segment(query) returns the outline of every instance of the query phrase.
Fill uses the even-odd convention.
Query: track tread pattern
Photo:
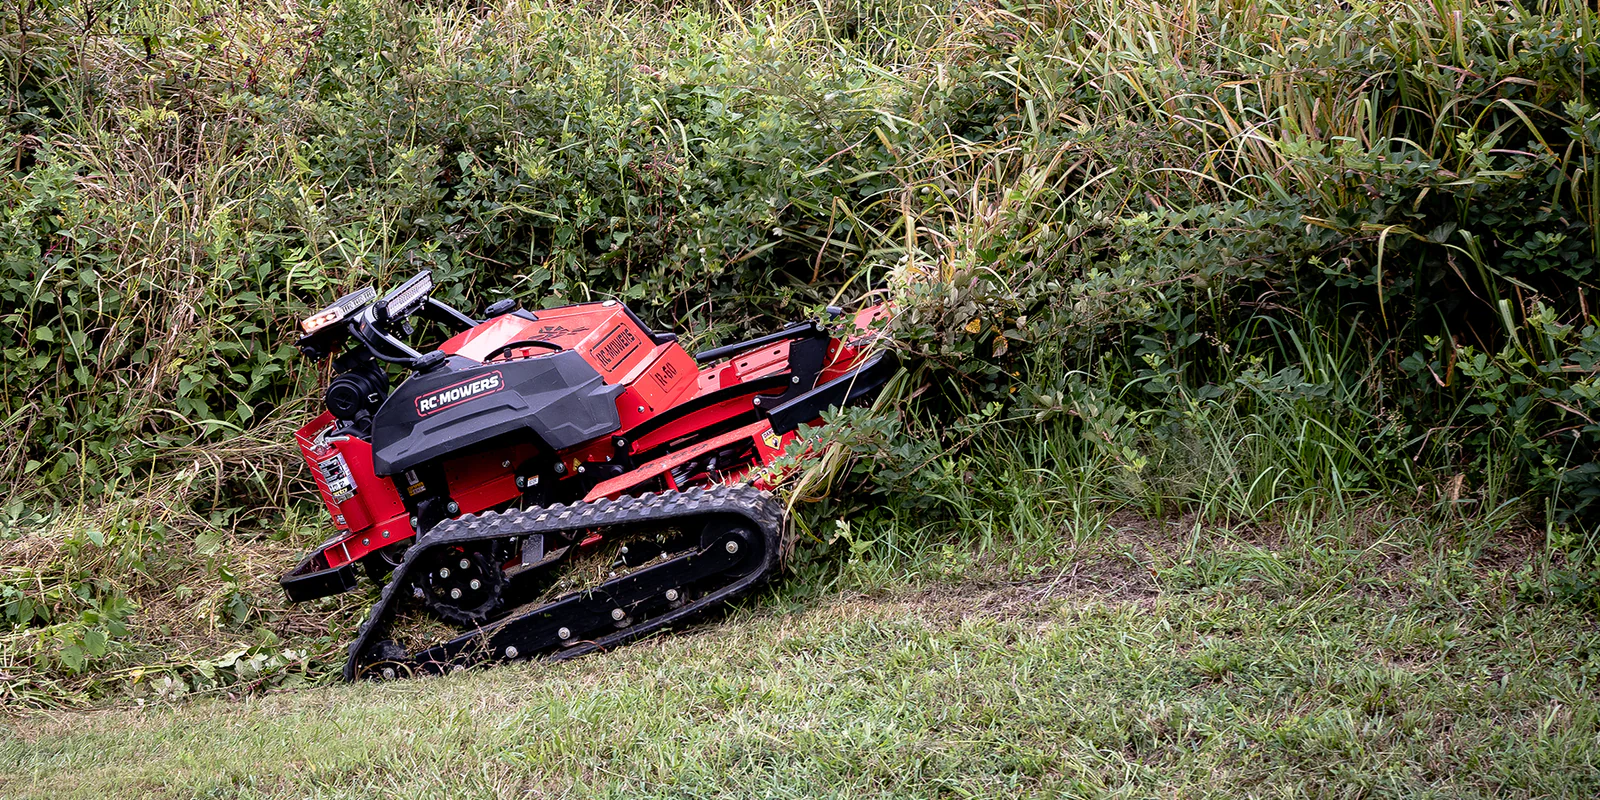
[[[466,515],[437,524],[408,551],[350,644],[343,678],[354,681],[361,670],[362,657],[395,614],[414,564],[427,552],[441,546],[509,537],[600,527],[642,527],[646,525],[679,522],[696,517],[731,515],[742,517],[757,528],[766,546],[762,567],[740,584],[735,593],[719,596],[714,604],[692,610],[702,613],[746,594],[774,572],[783,549],[785,516],[783,506],[772,495],[747,484],[733,484],[599,500],[588,503],[559,504],[531,509]],[[657,626],[641,629],[639,636],[655,630]]]

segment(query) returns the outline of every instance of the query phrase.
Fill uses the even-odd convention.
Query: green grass
[[[1371,525],[1389,534],[1279,537],[1267,530],[1126,522],[1101,528],[1095,544],[1054,573],[1023,581],[924,582],[865,593],[840,589],[808,600],[782,588],[721,623],[569,664],[515,666],[395,684],[345,686],[14,719],[0,744],[0,794],[10,797],[498,797],[512,795],[635,797],[1295,796],[1592,797],[1600,788],[1600,636],[1592,618],[1566,606],[1522,603],[1513,578],[1519,551],[1462,537],[1430,547],[1414,525]],[[860,562],[897,558],[883,547],[861,551]]]

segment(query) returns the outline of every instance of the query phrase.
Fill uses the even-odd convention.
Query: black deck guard
[[[348,591],[356,587],[357,581],[353,562],[338,568],[328,568],[323,549],[319,548],[306,556],[294,569],[280,577],[279,581],[290,603],[298,603]]]

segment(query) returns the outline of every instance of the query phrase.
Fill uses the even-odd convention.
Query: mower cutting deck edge
[[[357,585],[356,564],[386,587],[350,649],[345,678],[394,677],[502,660],[580,654],[688,622],[747,593],[776,570],[782,551],[784,509],[766,493],[769,468],[805,424],[816,425],[826,409],[872,401],[898,366],[890,355],[869,351],[884,305],[858,311],[837,338],[816,322],[797,323],[773,334],[689,356],[672,333],[654,333],[624,306],[610,301],[528,312],[502,300],[477,321],[431,297],[431,275],[426,270],[380,299],[370,287],[346,296],[302,323],[301,352],[317,360],[333,356],[334,376],[325,394],[326,411],[296,434],[338,532],[280,580],[292,602],[350,590]],[[465,630],[445,641],[408,649],[387,635],[397,615],[419,610]],[[420,352],[407,343],[420,319],[451,334],[435,350]],[[601,580],[561,594],[575,564],[591,565],[600,560]],[[391,392],[389,364],[408,372]]]

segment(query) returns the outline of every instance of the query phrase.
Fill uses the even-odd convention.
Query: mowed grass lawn
[[[1093,561],[1026,583],[968,582],[868,595],[842,592],[802,601],[777,594],[695,632],[565,664],[526,664],[394,684],[323,687],[285,694],[12,719],[0,750],[0,793],[8,797],[730,797],[1286,797],[1592,797],[1600,795],[1600,723],[1595,686],[1600,670],[1600,639],[1593,617],[1564,605],[1520,603],[1462,560],[1440,559],[1382,579],[1350,579],[1349,563],[1326,572],[1284,571],[1305,560],[1258,547],[1230,545],[1179,554],[1156,569]],[[1451,585],[1491,587],[1461,595]]]

